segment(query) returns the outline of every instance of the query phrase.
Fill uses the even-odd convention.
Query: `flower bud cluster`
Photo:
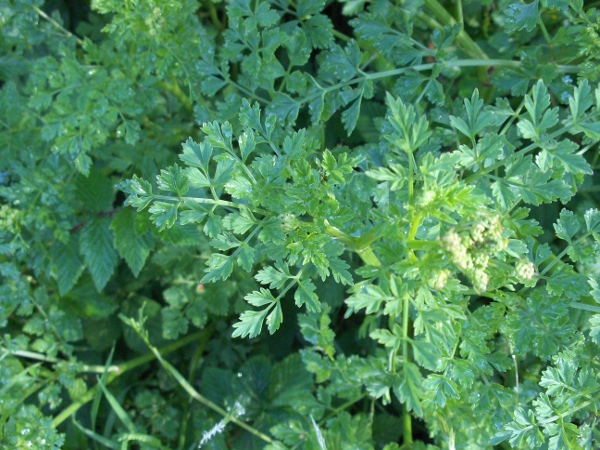
[[[487,212],[482,212],[477,214],[471,222],[459,230],[450,229],[442,239],[442,245],[449,254],[456,267],[471,278],[475,291],[482,292],[486,290],[490,277],[486,271],[491,257],[505,249],[509,241],[503,237],[503,228],[499,217]]]
[[[10,233],[16,233],[19,227],[19,210],[12,207],[8,205],[0,205],[0,230],[9,232]]]
[[[285,213],[278,216],[281,223],[281,228],[285,233],[290,233],[296,230],[300,226],[300,222],[294,214],[290,213]]]
[[[431,289],[439,291],[443,289],[447,283],[451,273],[449,270],[443,269],[445,270],[438,270],[434,271],[427,281],[429,286]]]
[[[415,205],[418,208],[424,208],[428,206],[435,201],[436,197],[436,193],[434,191],[430,190],[424,190],[417,198]]]
[[[525,283],[532,280],[536,273],[534,263],[526,259],[519,259],[515,265],[515,275],[520,282]]]

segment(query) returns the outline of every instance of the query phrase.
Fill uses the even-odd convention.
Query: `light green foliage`
[[[598,191],[600,124],[600,13],[582,0],[415,1],[233,0],[93,0],[73,8],[68,1],[0,1],[0,448],[277,449],[373,449],[502,448],[595,449],[600,445],[598,347],[600,343],[600,219]]]

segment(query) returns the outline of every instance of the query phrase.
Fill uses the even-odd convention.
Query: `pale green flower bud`
[[[451,273],[449,270],[438,270],[433,273],[431,277],[427,281],[430,288],[437,291],[442,290],[445,286],[448,280]]]
[[[534,278],[535,274],[535,268],[534,264],[530,261],[526,259],[521,259],[516,262],[515,269],[515,275],[521,282],[525,282],[530,281]]]
[[[300,226],[300,222],[294,214],[289,213],[285,213],[278,216],[281,223],[281,227],[283,231],[287,233],[291,232],[295,230]]]
[[[424,190],[418,198],[416,202],[416,206],[419,208],[423,208],[432,203],[435,199],[436,195],[434,191],[428,190]]]
[[[472,281],[474,289],[478,292],[486,292],[489,280],[489,276],[483,269],[477,269],[473,272]]]

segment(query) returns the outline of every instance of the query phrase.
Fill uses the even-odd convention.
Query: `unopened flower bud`
[[[486,292],[489,280],[489,275],[485,271],[480,269],[476,269],[473,274],[472,278],[473,286],[477,292]]]
[[[281,227],[283,231],[287,233],[291,232],[295,230],[299,227],[300,222],[294,214],[288,213],[284,213],[279,216],[279,220],[281,221]]]
[[[525,282],[530,281],[534,278],[535,274],[535,268],[534,264],[530,261],[525,259],[521,259],[516,262],[515,269],[515,275],[520,281]]]
[[[437,291],[442,290],[445,286],[449,278],[450,274],[450,270],[439,270],[434,272],[428,280],[428,284],[430,288]]]
[[[428,190],[424,190],[421,194],[417,199],[416,204],[417,207],[421,208],[425,207],[430,204],[434,201],[436,196],[434,191]]]

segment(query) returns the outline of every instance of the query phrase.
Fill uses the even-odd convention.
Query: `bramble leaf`
[[[113,273],[118,261],[117,254],[113,246],[113,236],[111,232],[107,220],[96,219],[91,221],[82,229],[79,241],[79,248],[81,253],[98,291],[103,289]]]

